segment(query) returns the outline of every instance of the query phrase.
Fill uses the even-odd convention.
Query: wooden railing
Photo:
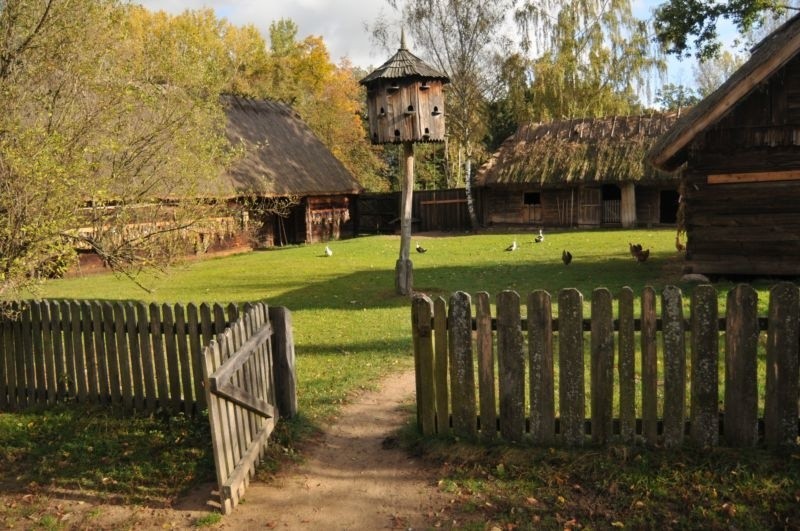
[[[17,410],[32,406],[44,406],[62,402],[105,405],[120,409],[124,412],[163,412],[193,414],[206,408],[206,396],[203,387],[202,356],[204,347],[238,318],[240,311],[236,305],[205,304],[150,304],[113,301],[39,300],[12,303],[9,314],[0,316],[0,410]],[[290,389],[280,392],[291,402],[294,391],[293,374],[288,374],[278,386],[287,385]],[[296,405],[282,408],[290,415]],[[282,367],[288,362],[279,361]]]
[[[527,296],[527,317],[521,319],[520,298],[515,291],[504,291],[496,297],[496,320],[491,315],[488,293],[477,293],[474,319],[471,296],[463,292],[454,293],[449,302],[420,295],[412,300],[412,326],[417,377],[418,424],[425,435],[439,434],[537,443],[579,445],[589,440],[600,445],[614,440],[676,446],[688,440],[701,447],[719,445],[748,446],[757,444],[761,435],[768,446],[796,444],[798,429],[798,353],[800,330],[800,292],[794,284],[780,283],[771,289],[767,318],[757,316],[757,292],[743,284],[729,292],[724,320],[718,316],[717,293],[711,285],[697,286],[692,293],[689,319],[684,318],[683,294],[676,286],[666,286],[661,295],[661,318],[657,319],[655,290],[646,287],[642,293],[640,318],[634,318],[634,293],[626,287],[617,295],[617,316],[615,320],[612,293],[602,288],[592,292],[591,319],[583,319],[583,294],[572,288],[558,293],[558,319],[553,318],[550,293],[539,290]],[[759,334],[766,329],[764,381],[758,382]],[[586,412],[586,398],[584,334],[589,331],[589,416]],[[720,363],[724,363],[724,400],[720,411]],[[719,353],[720,330],[725,332],[723,358]],[[758,419],[759,403],[763,399],[763,419]],[[638,331],[640,364],[636,371]],[[759,396],[759,383],[766,392]],[[637,404],[637,384],[641,398]]]

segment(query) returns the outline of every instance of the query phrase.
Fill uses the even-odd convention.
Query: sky
[[[212,8],[218,17],[223,17],[235,25],[253,24],[261,31],[267,41],[268,29],[271,22],[284,18],[292,19],[298,26],[298,38],[302,39],[310,35],[322,36],[333,62],[339,63],[342,58],[348,58],[353,65],[365,68],[380,66],[394,51],[384,50],[372,43],[365,25],[373,23],[380,14],[391,15],[391,9],[385,0],[138,0],[142,5],[151,10],[161,10],[176,14],[188,9]],[[678,61],[670,58],[666,82],[690,86],[694,85],[693,61]],[[664,0],[632,0],[633,13],[640,18],[649,18],[653,8]],[[413,42],[409,42],[409,47],[413,52]]]

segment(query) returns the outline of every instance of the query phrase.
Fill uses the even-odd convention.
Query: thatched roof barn
[[[483,188],[484,221],[488,223],[533,223],[543,225],[584,225],[619,224],[632,227],[638,223],[674,223],[677,204],[677,179],[654,169],[645,162],[645,154],[659,136],[675,122],[677,114],[653,114],[642,116],[619,116],[597,119],[588,118],[522,125],[498,150],[476,175],[476,187]]]
[[[682,170],[684,228],[687,234],[687,268],[699,273],[762,275],[800,275],[800,165],[800,14],[789,20],[755,47],[749,60],[715,91],[680,119],[649,151],[648,158],[656,166],[665,170]]]
[[[289,218],[268,218],[264,244],[311,242],[339,238],[342,224],[350,219],[350,210],[353,196],[361,191],[361,187],[352,175],[290,107],[278,102],[226,96],[223,101],[228,120],[226,132],[231,143],[244,149],[243,155],[220,179],[217,195],[232,198],[246,196],[254,198],[295,198],[299,201]]]

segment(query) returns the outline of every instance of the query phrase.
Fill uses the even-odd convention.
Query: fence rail
[[[16,302],[11,305],[11,314],[0,317],[0,410],[15,410],[64,402],[105,405],[119,408],[125,413],[138,412],[149,413],[159,409],[167,412],[193,414],[207,407],[203,386],[202,359],[204,346],[239,317],[240,311],[236,304],[152,304],[112,301],[34,300]]]
[[[750,446],[758,443],[761,424],[765,443],[770,446],[796,444],[798,432],[800,317],[800,290],[792,283],[782,283],[771,288],[768,316],[757,316],[757,293],[749,286],[739,285],[728,294],[726,315],[720,319],[716,291],[710,285],[697,286],[691,294],[689,319],[685,318],[681,290],[668,285],[661,294],[661,317],[657,318],[655,290],[644,288],[639,317],[634,319],[634,293],[625,287],[616,298],[618,318],[614,319],[614,297],[603,287],[592,292],[591,318],[583,319],[583,295],[575,289],[562,289],[557,296],[558,319],[553,318],[551,295],[540,289],[529,294],[525,306],[527,317],[521,317],[521,297],[514,291],[502,291],[496,298],[496,318],[491,317],[488,293],[476,295],[474,318],[471,297],[463,292],[454,293],[448,304],[441,297],[433,301],[421,294],[412,301],[412,327],[417,377],[418,424],[425,435],[440,434],[550,444],[582,445],[589,439],[598,445],[617,439],[629,443],[641,438],[648,443],[675,446],[688,441],[700,446]],[[764,381],[758,382],[759,333],[766,330],[766,366]],[[585,383],[585,335],[588,330],[589,385]],[[724,369],[724,395],[722,412],[719,406],[721,362]],[[724,351],[720,359],[720,331],[725,330]],[[764,418],[758,419],[759,398],[764,400]],[[765,391],[763,398],[758,395],[759,383]],[[636,374],[637,349],[640,359]]]

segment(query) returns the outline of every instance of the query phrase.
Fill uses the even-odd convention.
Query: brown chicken
[[[636,259],[641,263],[645,262],[649,257],[650,251],[650,249],[646,249],[641,251],[636,255]]]

